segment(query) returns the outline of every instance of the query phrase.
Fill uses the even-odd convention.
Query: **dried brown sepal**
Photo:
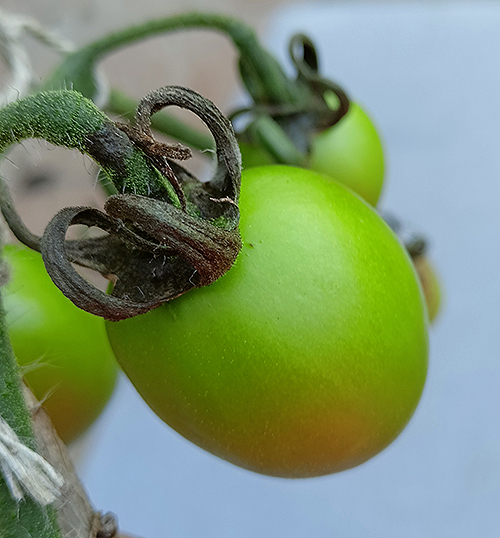
[[[178,196],[181,207],[176,207],[167,201],[128,193],[111,196],[105,203],[105,213],[93,208],[83,207],[65,208],[53,217],[42,236],[40,248],[48,273],[59,288],[80,308],[110,320],[120,320],[146,312],[194,288],[212,283],[231,268],[242,245],[238,230],[239,215],[238,202],[241,174],[241,159],[237,142],[231,124],[212,103],[191,90],[177,87],[166,87],[151,93],[141,103],[137,111],[136,126],[120,127],[168,179]],[[171,159],[189,156],[185,149],[155,142],[149,126],[151,114],[168,105],[175,105],[192,111],[204,121],[214,137],[216,144],[217,168],[212,181],[202,183]],[[115,284],[110,296],[99,290],[78,274],[73,263],[98,271]],[[68,241],[66,235],[68,228],[76,223],[104,230],[108,235],[99,238]]]
[[[314,44],[306,35],[298,33],[291,37],[289,44],[289,52],[290,58],[297,71],[297,82],[305,85],[312,93],[317,103],[315,109],[317,113],[315,120],[316,129],[332,127],[348,112],[350,103],[347,95],[343,89],[339,85],[332,81],[321,76],[319,69],[319,64],[317,52]],[[332,108],[325,99],[326,93],[332,93],[338,98],[338,107]]]
[[[244,114],[250,118],[240,135],[241,140],[263,146],[277,163],[303,166],[311,148],[311,140],[316,134],[337,124],[349,112],[350,102],[345,90],[336,83],[322,76],[320,72],[317,51],[312,41],[303,34],[296,34],[291,39],[289,45],[290,58],[297,72],[296,81],[290,81],[289,85],[295,88],[300,98],[291,101],[287,100],[270,102],[265,99],[265,94],[255,84],[257,79],[251,65],[241,57],[239,63],[240,75],[255,102],[251,107],[236,110],[229,116],[233,119]],[[280,135],[276,135],[279,127]],[[267,125],[263,126],[263,120]]]

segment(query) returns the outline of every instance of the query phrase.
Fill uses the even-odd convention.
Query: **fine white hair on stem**
[[[41,455],[24,445],[14,431],[1,416],[0,418],[0,469],[13,498],[20,502],[27,494],[40,505],[45,506],[54,502],[60,495],[64,480],[63,476],[50,465]]]

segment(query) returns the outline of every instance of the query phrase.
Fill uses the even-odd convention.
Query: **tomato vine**
[[[238,143],[256,144],[272,162],[310,166],[314,135],[347,120],[357,108],[342,88],[320,75],[317,52],[311,39],[299,34],[291,39],[289,53],[297,75],[291,79],[274,57],[260,45],[253,30],[240,21],[216,14],[186,13],[121,30],[71,53],[35,93],[0,109],[0,152],[30,137],[88,154],[99,166],[117,191],[106,199],[103,211],[90,207],[64,207],[51,220],[40,238],[27,228],[15,208],[4,180],[0,180],[0,204],[4,217],[19,240],[41,253],[48,272],[61,291],[82,309],[114,322],[146,313],[194,288],[215,283],[232,268],[243,246],[239,230],[240,212],[241,156]],[[120,324],[108,322],[108,335],[136,386],[145,385],[145,398],[162,417],[189,438],[222,457],[255,471],[282,476],[311,476],[355,466],[384,448],[404,427],[418,402],[425,379],[427,360],[427,323],[420,290],[409,258],[376,213],[338,185],[314,173],[285,167],[253,170],[248,184],[261,185],[262,197],[249,190],[254,205],[241,229],[258,233],[244,248],[264,253],[270,267],[258,260],[221,280],[234,296],[222,310],[220,332],[225,332],[228,313],[231,321],[251,310],[253,296],[239,308],[239,281],[232,289],[231,275],[245,275],[246,285],[258,289],[263,273],[268,280],[257,314],[240,334],[230,329],[225,336],[231,360],[219,369],[220,349],[205,355],[210,343],[198,347],[197,341],[188,357],[183,356],[184,345],[168,368],[179,372],[189,360],[208,364],[219,384],[221,369],[228,374],[228,382],[211,393],[212,412],[206,398],[210,391],[202,374],[191,401],[194,416],[185,411],[186,385],[196,387],[190,375],[180,376],[178,402],[165,402],[164,384],[151,396],[148,367],[136,372],[130,361],[144,351],[149,369],[158,360],[162,369],[168,362],[164,356],[147,357],[147,341],[127,342],[126,328],[165,314],[167,308]],[[99,90],[94,69],[106,54],[152,35],[191,28],[208,28],[228,35],[238,50],[240,77],[253,101],[252,107],[233,112],[232,119],[244,115],[250,118],[237,139],[232,123],[214,104],[188,88],[168,86],[150,93],[139,103],[132,123],[114,122],[92,102]],[[201,182],[178,163],[191,157],[190,150],[179,144],[167,144],[154,139],[153,128],[201,150],[215,146],[216,170],[209,182]],[[260,352],[258,326],[272,296],[279,308],[268,310],[275,326],[270,354],[275,379],[267,369],[268,355]],[[173,105],[195,113],[210,130],[210,137],[155,113]],[[329,300],[318,326],[326,330],[328,345],[314,356],[317,365],[304,389],[304,365],[310,366],[309,353],[325,335],[315,339],[317,307],[327,292]],[[296,295],[304,305],[302,322],[281,325],[291,310],[280,302],[298,282],[308,282]],[[114,283],[108,294],[95,287],[75,270],[73,263],[97,271]],[[104,109],[130,116],[131,99],[113,89]],[[104,236],[67,240],[67,230],[77,223],[106,232]],[[247,225],[264,206],[273,218],[269,244],[261,249],[253,244],[267,237],[266,219]],[[293,267],[282,296],[276,297],[275,267],[286,268],[291,259]],[[10,357],[0,358],[8,383],[19,383]],[[370,220],[382,239],[377,244],[387,256],[375,249],[364,222]],[[306,219],[284,246],[282,240],[300,213]],[[323,212],[322,219],[299,206],[305,199]],[[339,328],[345,331],[339,353],[330,335]],[[288,345],[294,358],[306,354],[302,365],[282,359]],[[323,392],[310,411],[311,389],[317,394],[318,371]],[[391,336],[382,341],[382,313],[391,327]],[[391,265],[370,266],[368,292],[366,258],[373,264],[380,258]],[[177,334],[159,344],[170,354]],[[399,287],[380,310],[386,292],[395,282]],[[382,150],[377,137],[376,160],[383,173]],[[0,415],[9,414],[18,404],[6,401]],[[216,284],[198,293],[198,298],[218,292]],[[318,415],[324,421],[318,450]],[[262,410],[255,391],[271,405]],[[0,344],[6,343],[5,327],[0,324]],[[305,437],[311,438],[308,451],[299,445]],[[183,338],[191,339],[190,317]],[[215,343],[207,326],[202,337]],[[300,389],[291,393],[283,379]],[[378,187],[370,203],[375,204],[381,191]],[[229,386],[229,398],[217,400]],[[332,456],[331,446],[345,444]],[[340,225],[359,213],[350,226]],[[296,422],[290,433],[289,421],[293,414]],[[319,267],[321,272],[311,279],[306,278]],[[376,382],[368,382],[375,366]],[[290,199],[294,205],[295,215],[288,211]],[[259,360],[265,367],[255,375]],[[184,298],[172,304],[191,304]],[[260,424],[253,420],[262,411]],[[346,319],[357,328],[351,332]],[[328,286],[323,287],[326,267]],[[323,229],[315,234],[320,219]],[[250,416],[250,426],[241,419]],[[213,319],[204,311],[203,320]],[[28,444],[34,446],[28,430]]]

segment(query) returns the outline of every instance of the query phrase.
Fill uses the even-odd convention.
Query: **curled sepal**
[[[391,214],[382,214],[383,218],[388,225],[398,237],[401,242],[405,247],[410,257],[414,260],[427,254],[428,246],[428,242],[424,235],[404,225],[398,218]]]
[[[324,128],[334,126],[348,112],[349,106],[349,100],[347,95],[343,89],[337,84],[321,76],[319,70],[319,64],[317,52],[314,43],[308,37],[303,34],[296,34],[290,39],[289,46],[289,53],[291,60],[297,71],[297,80],[308,87],[318,100],[326,105],[323,109],[322,113],[317,117],[321,120],[317,124],[321,124]]]
[[[154,91],[143,98],[137,109],[134,127],[119,123],[115,124],[122,130],[150,157],[157,168],[162,169],[166,164],[176,176],[186,195],[204,214],[204,218],[218,218],[227,213],[229,227],[236,225],[239,217],[236,211],[241,181],[241,156],[235,134],[231,123],[212,102],[190,89],[177,86],[167,86]],[[155,142],[151,130],[151,116],[167,106],[176,106],[193,112],[205,123],[215,140],[217,165],[213,178],[208,183],[201,183],[179,166],[169,161],[169,152],[175,151],[175,158],[179,160],[179,152],[183,148]],[[170,170],[164,174],[170,176]]]
[[[234,111],[231,115],[233,119],[242,115],[248,115],[250,119],[244,126],[240,136],[241,141],[262,147],[276,163],[298,166],[305,166],[309,159],[313,137],[317,134],[336,125],[348,112],[350,104],[347,94],[340,86],[321,75],[316,48],[311,40],[301,33],[292,37],[289,46],[289,54],[298,74],[295,81],[290,80],[288,86],[295,88],[296,99],[269,102],[258,96],[263,89],[257,85],[258,80],[240,58],[240,73],[255,102],[253,106]]]
[[[189,89],[175,87],[167,87],[150,94],[141,102],[134,126],[118,126],[168,179],[180,201],[180,208],[162,199],[133,194],[119,194],[108,197],[103,212],[93,208],[83,207],[66,208],[55,215],[48,225],[41,239],[40,248],[49,275],[66,296],[82,309],[110,320],[124,319],[149,311],[195,287],[205,286],[215,281],[232,267],[241,247],[241,241],[238,230],[239,212],[237,203],[239,194],[241,169],[239,149],[230,123],[213,104]],[[216,141],[218,166],[212,181],[203,183],[170,159],[188,156],[184,148],[155,142],[150,130],[149,117],[154,113],[170,103],[194,111],[206,124]],[[115,284],[109,295],[90,284],[73,267],[73,263],[98,271]],[[79,224],[98,228],[106,232],[105,236],[70,241],[66,239],[68,227]]]

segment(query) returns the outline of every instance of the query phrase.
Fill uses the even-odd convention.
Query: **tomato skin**
[[[349,110],[345,116],[335,125],[313,136],[310,141],[310,149],[307,166],[312,170],[325,174],[351,189],[375,207],[380,197],[384,183],[385,170],[384,149],[377,130],[370,118],[360,105],[351,101]],[[245,142],[240,142],[240,149],[242,156],[243,169],[272,164],[274,159],[263,147]]]
[[[337,124],[315,136],[311,142],[311,148],[309,165],[311,169],[331,176],[357,193],[372,205],[376,206],[382,191],[384,180],[384,152],[379,135],[371,119],[357,103],[351,102],[348,112]]]
[[[243,248],[233,268],[214,284],[190,292],[147,314],[119,322],[106,322],[109,339],[119,363],[147,403],[174,430],[206,450],[237,465],[263,474],[285,477],[310,477],[344,470],[366,461],[384,448],[401,432],[413,413],[423,389],[427,365],[427,322],[421,290],[410,258],[385,222],[365,203],[342,186],[314,172],[283,166],[254,168],[243,173],[240,203]]]
[[[11,279],[2,289],[7,324],[12,345],[18,362],[23,369],[25,380],[48,412],[56,430],[63,441],[67,443],[75,439],[89,427],[99,415],[112,394],[118,374],[118,366],[107,339],[103,320],[79,309],[59,291],[48,276],[40,254],[25,247],[8,244],[2,252],[10,267]]]

